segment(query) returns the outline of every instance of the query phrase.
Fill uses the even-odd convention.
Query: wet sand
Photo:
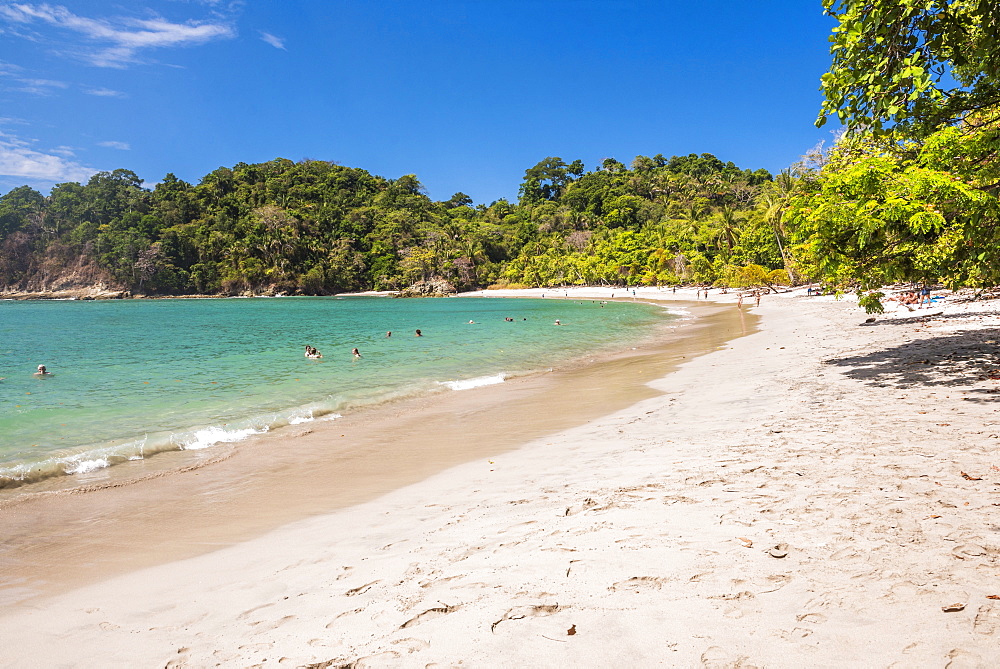
[[[5,492],[0,498],[0,563],[0,602],[9,607],[134,570],[187,558],[245,541],[293,521],[362,503],[455,465],[517,448],[533,439],[591,421],[657,394],[646,382],[668,373],[682,361],[716,349],[730,339],[752,331],[755,317],[716,305],[679,303],[692,309],[696,319],[680,322],[659,343],[550,372],[512,380],[504,384],[410,400],[352,414],[337,420],[289,427],[239,443],[195,453],[164,453],[148,461],[126,464],[100,473],[92,483],[68,489],[61,480]]]

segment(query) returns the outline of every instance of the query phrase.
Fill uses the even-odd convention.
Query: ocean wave
[[[81,474],[90,472],[109,467],[110,463],[108,460],[101,458],[84,460],[73,463],[67,463],[65,474]]]
[[[495,375],[478,377],[462,380],[438,382],[439,384],[447,387],[452,390],[466,390],[491,385],[503,383],[508,376],[502,372]]]
[[[108,445],[81,446],[76,452],[65,452],[57,453],[43,459],[4,466],[0,464],[0,489],[18,487],[54,477],[86,474],[127,462],[142,460],[163,452],[183,450],[200,450],[219,444],[236,442],[269,431],[270,424],[236,429],[214,426],[171,434],[147,435],[142,438]]]
[[[244,440],[254,435],[267,432],[270,428],[266,425],[260,428],[247,428],[228,430],[220,427],[214,426],[194,431],[185,435],[176,435],[171,440],[182,450],[197,450],[207,448],[220,443],[230,443]]]
[[[306,414],[298,415],[291,415],[288,419],[288,425],[295,425],[304,423],[311,422],[315,419],[311,410],[304,413]]]

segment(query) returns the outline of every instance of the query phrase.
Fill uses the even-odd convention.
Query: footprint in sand
[[[1000,607],[991,603],[987,603],[980,607],[974,620],[973,630],[978,634],[987,635],[994,635],[1000,628]]]
[[[501,619],[495,622],[491,626],[491,631],[495,631],[496,627],[502,622],[507,621],[520,620],[526,618],[548,616],[558,612],[561,608],[557,603],[550,605],[536,605],[515,607],[508,610]]]
[[[572,516],[592,508],[598,506],[598,502],[593,499],[588,497],[580,504],[574,505],[567,507],[563,515],[566,516]]]
[[[796,621],[814,624],[818,624],[826,622],[827,616],[822,613],[811,613],[801,614],[796,616]]]
[[[312,665],[305,669],[326,669],[329,667],[349,667],[352,669],[367,669],[377,667],[393,666],[395,664],[393,661],[399,658],[400,654],[394,651],[387,651],[359,658],[351,662],[343,663],[339,663],[332,661],[328,664]]]
[[[451,613],[458,610],[459,606],[454,606],[436,607],[425,611],[412,618],[401,625],[399,629],[405,629]]]
[[[243,612],[236,618],[239,620],[245,619],[255,612],[274,605],[271,603],[267,603],[259,606],[254,607]]]
[[[329,629],[333,627],[337,624],[336,621],[343,617],[360,613],[365,609],[362,608],[358,608],[346,611],[339,614],[329,623],[325,625],[325,629]]]
[[[843,604],[843,599],[833,593],[828,592],[817,595],[805,603],[805,608],[811,610],[824,610],[831,607],[840,608]]]
[[[407,654],[411,654],[429,648],[431,644],[427,641],[410,637],[393,641],[392,644],[405,650]]]
[[[448,582],[454,580],[462,578],[466,575],[462,574],[460,575],[450,576],[436,579],[426,580],[419,583],[420,588],[428,588],[432,586]]]
[[[707,669],[753,669],[754,665],[746,664],[747,657],[743,656],[734,657],[720,647],[714,646],[704,651],[700,658],[701,666]]]
[[[355,596],[363,594],[369,590],[372,586],[380,582],[380,580],[376,580],[352,589],[351,589],[344,593],[346,597],[347,596]]]
[[[771,574],[764,576],[758,576],[749,580],[755,594],[759,595],[774,592],[784,587],[792,581],[793,577],[787,574]],[[734,581],[735,585],[743,581]]]
[[[232,662],[239,659],[239,655],[235,653],[226,651],[217,650],[212,653],[212,657],[222,662]]]
[[[945,669],[983,669],[989,665],[984,664],[979,656],[961,649],[954,649],[947,654],[949,660],[945,666]]]
[[[609,590],[615,591],[624,590],[629,590],[637,593],[643,590],[654,589],[659,590],[669,580],[661,577],[641,576],[630,578],[626,580],[617,582],[609,586]]]
[[[295,619],[295,616],[291,615],[287,615],[277,620],[267,621],[259,621],[251,622],[250,625],[255,628],[252,634],[258,634],[276,629],[288,622]]]

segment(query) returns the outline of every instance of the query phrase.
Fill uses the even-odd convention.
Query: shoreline
[[[101,483],[69,485],[57,479],[10,490],[0,509],[0,528],[6,539],[0,553],[5,563],[0,599],[9,605],[57,592],[141,566],[185,558],[256,536],[283,524],[364,501],[467,460],[508,450],[543,433],[561,430],[623,406],[650,392],[642,383],[625,383],[631,366],[652,357],[674,358],[701,349],[702,321],[680,325],[670,337],[640,350],[594,356],[554,372],[519,377],[494,386],[399,401],[350,414],[335,421],[292,425],[234,444],[192,452],[164,452],[149,460],[126,463],[101,472]],[[572,401],[554,417],[538,410],[539,403],[551,405],[571,396],[571,386],[583,387],[596,381],[605,386],[600,404]],[[462,445],[464,432],[478,431],[485,436],[472,449]],[[223,526],[205,520],[206,515],[222,513],[227,519]],[[719,307],[704,305],[708,324]],[[393,460],[391,467],[379,465],[380,456]],[[260,508],[273,500],[275,508]],[[608,385],[598,379],[607,374]],[[95,533],[94,526],[108,526]]]
[[[0,463],[0,508],[24,492],[50,491],[83,486],[117,485],[126,475],[122,471],[159,469],[156,465],[165,453],[184,450],[188,455],[171,455],[171,468],[188,466],[176,463],[185,458],[195,467],[207,459],[213,459],[228,448],[227,443],[243,441],[249,434],[271,433],[286,426],[323,421],[349,411],[364,410],[367,405],[380,406],[413,396],[433,393],[437,388],[389,388],[383,396],[369,395],[360,403],[348,396],[340,404],[322,403],[299,397],[299,403],[271,406],[256,413],[232,413],[214,422],[176,422],[142,438],[142,432],[132,433],[125,429],[103,441],[76,442],[62,450],[55,450],[53,444],[47,444],[39,455]],[[544,372],[553,362],[531,360],[507,368],[484,372],[485,377],[504,372],[507,379]],[[677,327],[664,324],[653,326],[640,335],[639,346],[663,336],[663,329]],[[575,352],[565,359],[554,363],[560,368],[578,365],[578,360],[595,358],[592,351],[585,353]],[[473,379],[461,376],[462,370],[452,370],[460,376],[438,378],[438,383],[452,387]],[[593,341],[599,359],[615,353],[615,344]],[[371,294],[356,294],[355,297],[371,297]]]
[[[954,302],[929,311],[887,315],[870,324],[856,304],[790,294],[761,301],[759,330],[682,362],[676,372],[649,374],[652,393],[600,418],[534,439],[496,456],[483,454],[360,504],[281,525],[271,533],[200,556],[127,573],[4,613],[2,625],[23,649],[0,649],[0,660],[13,667],[69,664],[111,666],[498,666],[924,666],[985,667],[1000,663],[1000,603],[996,511],[1000,506],[1000,355],[1000,303]]]

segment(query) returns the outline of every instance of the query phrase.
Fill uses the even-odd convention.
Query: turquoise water
[[[669,317],[663,309],[647,304],[561,300],[480,298],[399,300],[382,297],[0,302],[0,377],[0,455],[0,488],[52,476],[86,472],[167,450],[208,448],[288,424],[333,419],[359,407],[423,393],[447,392],[499,382],[511,376],[541,370],[596,350],[620,350],[638,342]],[[306,359],[303,350],[308,343],[323,352],[323,360]],[[41,378],[32,373],[42,363],[52,374]],[[354,346],[360,349],[362,359],[352,356]]]

